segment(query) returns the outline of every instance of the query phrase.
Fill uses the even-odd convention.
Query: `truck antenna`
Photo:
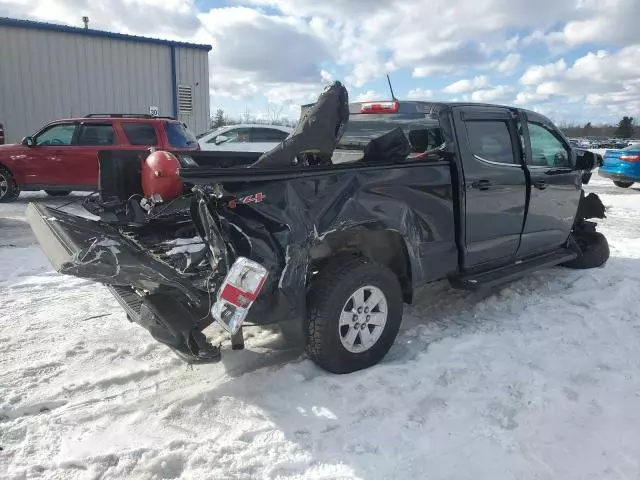
[[[392,86],[390,79],[389,74],[386,74],[386,75],[388,82],[391,94],[392,99],[393,101],[397,101],[397,99],[394,94]]]

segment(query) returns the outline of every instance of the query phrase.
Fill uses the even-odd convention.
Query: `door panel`
[[[34,136],[34,146],[25,149],[25,182],[26,186],[41,185],[57,185],[62,183],[66,174],[62,164],[62,160],[73,143],[77,124],[71,123],[61,123],[46,127]]]
[[[464,193],[465,197],[464,230],[465,250],[463,268],[487,268],[514,261],[518,247],[524,219],[526,202],[526,175],[521,161],[522,155],[513,120],[508,110],[497,107],[462,107],[453,110],[464,175]]]
[[[518,256],[522,257],[551,250],[560,247],[567,239],[571,230],[580,198],[581,184],[581,172],[574,171],[570,164],[570,147],[566,144],[552,124],[547,119],[528,112],[524,117],[526,121],[522,126],[525,142],[527,168],[531,183],[529,205]]]
[[[69,185],[74,185],[86,187],[94,187],[98,186],[99,170],[97,154],[98,150],[109,150],[118,149],[116,132],[112,123],[98,123],[93,122],[81,124],[78,129],[76,144],[69,148],[69,154],[64,158],[65,167],[70,169],[68,176],[65,180],[64,184]]]

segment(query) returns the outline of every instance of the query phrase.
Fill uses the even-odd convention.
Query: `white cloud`
[[[638,27],[638,18],[640,18],[640,3],[636,0],[607,0],[605,1],[585,1],[583,9],[586,15],[578,19],[571,19],[561,31],[561,38],[569,45],[575,46],[593,42],[608,42],[620,45],[628,45],[640,41],[640,31]]]
[[[383,95],[375,91],[371,90],[361,93],[355,97],[355,101],[358,102],[364,102],[376,100],[381,100],[385,98]]]
[[[418,88],[414,88],[416,89],[411,89],[408,93],[406,97],[409,100],[426,100],[431,99],[434,95],[434,90]]]
[[[570,67],[562,60],[553,64],[531,67],[525,74],[527,88],[516,95],[516,104],[528,106],[543,103],[568,106],[573,103],[572,108],[582,112],[582,118],[587,114],[597,118],[604,118],[614,114],[620,115],[628,114],[635,116],[640,109],[640,45],[633,45],[622,49],[614,53],[603,51],[590,52],[579,58]]]
[[[517,93],[514,103],[517,105],[533,105],[546,100],[549,98],[549,95],[545,95],[531,90],[526,90]]]
[[[514,88],[506,85],[498,85],[498,86],[476,91],[471,94],[471,99],[473,102],[494,103],[512,103]]]
[[[556,78],[567,70],[567,65],[563,58],[556,62],[545,65],[536,65],[528,68],[520,79],[520,83],[524,85],[536,85],[546,78]]]
[[[460,80],[449,85],[442,90],[447,93],[462,93],[469,92],[475,90],[480,89],[489,85],[489,81],[487,76],[481,75],[482,76],[477,76],[471,79],[466,79]]]
[[[506,56],[498,65],[498,72],[505,74],[511,74],[517,69],[521,62],[521,55],[517,53],[513,53]]]

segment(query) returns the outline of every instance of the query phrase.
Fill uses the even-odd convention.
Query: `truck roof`
[[[517,108],[522,111],[533,113],[537,115],[541,114],[522,108],[499,104],[495,104],[475,102],[432,101],[402,100],[390,100],[378,100],[351,102],[349,104],[349,111],[350,115],[370,113],[389,114],[402,114],[437,115],[441,110],[455,107],[474,106],[493,108],[497,107],[510,109]],[[301,118],[308,109],[314,105],[314,103],[301,105]]]

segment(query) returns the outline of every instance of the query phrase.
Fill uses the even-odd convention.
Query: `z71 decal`
[[[229,201],[228,206],[235,209],[238,204],[247,205],[245,204],[259,203],[263,202],[266,196],[260,192],[258,193]]]

